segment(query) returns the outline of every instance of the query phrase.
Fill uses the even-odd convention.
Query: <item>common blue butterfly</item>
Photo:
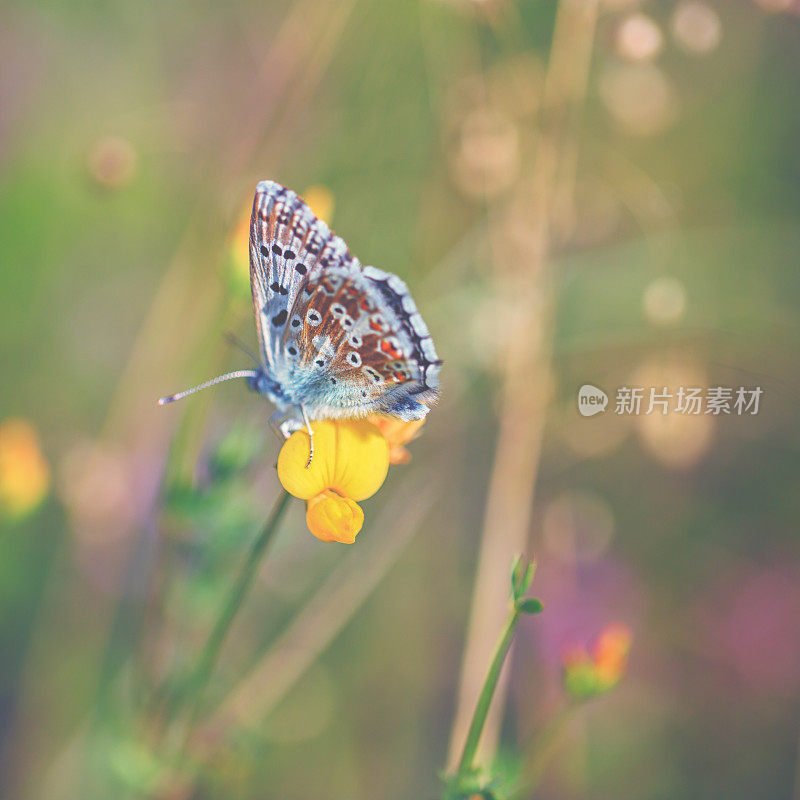
[[[378,412],[408,421],[424,418],[438,398],[440,363],[430,334],[404,282],[396,276],[371,266],[363,266],[351,255],[344,241],[330,230],[295,193],[273,181],[261,181],[256,188],[250,226],[250,278],[261,363],[257,369],[230,372],[185,391],[158,400],[163,405],[224,380],[245,377],[250,388],[268,398],[278,408],[269,420],[286,436],[305,425],[311,435],[310,420],[360,416]]]

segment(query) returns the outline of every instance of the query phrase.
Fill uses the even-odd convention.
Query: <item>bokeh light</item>
[[[653,280],[646,288],[643,297],[643,308],[646,318],[653,323],[659,325],[673,324],[679,322],[685,314],[687,301],[685,288],[682,282],[672,276],[663,276]]]
[[[671,28],[674,39],[681,46],[688,51],[700,55],[709,53],[718,47],[722,36],[722,27],[720,17],[711,5],[693,0],[686,0],[677,5],[673,13],[671,21]]]
[[[660,68],[652,64],[622,65],[609,67],[601,78],[600,87],[601,98],[615,122],[627,133],[638,136],[646,136],[658,133],[672,125],[677,117],[679,104],[677,92],[672,82]]]
[[[676,469],[688,468],[698,463],[708,452],[713,440],[716,424],[715,416],[703,413],[695,414],[677,412],[672,405],[665,415],[656,410],[652,413],[644,413],[648,402],[644,401],[639,414],[634,417],[635,430],[646,451],[661,464]],[[665,388],[669,394],[675,396],[680,387],[706,387],[709,382],[707,373],[701,366],[690,359],[668,356],[659,356],[648,359],[636,369],[630,380],[630,386],[645,387],[645,397],[652,388],[660,394]]]
[[[657,57],[663,48],[663,35],[660,28],[654,19],[642,13],[635,13],[624,19],[619,25],[616,32],[616,46],[617,52],[621,57],[631,61],[648,61]]]

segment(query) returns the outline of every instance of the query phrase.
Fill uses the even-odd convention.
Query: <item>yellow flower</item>
[[[389,445],[378,429],[367,420],[325,420],[312,423],[314,439],[314,456],[310,466],[306,467],[310,453],[308,432],[304,429],[295,432],[284,444],[279,455],[277,466],[279,480],[288,493],[308,501],[307,523],[312,533],[323,541],[353,542],[363,523],[363,513],[357,502],[373,495],[386,479],[389,463]]]
[[[377,426],[388,442],[390,455],[390,464],[396,465],[410,463],[411,455],[404,445],[415,439],[420,433],[425,420],[403,421],[393,417],[374,414],[367,419]]]
[[[309,186],[302,195],[302,199],[306,202],[315,216],[329,224],[331,221],[335,204],[333,195],[329,188],[320,184]]]
[[[31,424],[24,420],[9,418],[0,423],[0,508],[7,516],[18,517],[23,516],[34,509],[43,499],[47,493],[50,483],[50,468],[41,452],[38,434]]]
[[[307,501],[306,519],[309,528],[316,537],[323,541],[337,541],[343,543],[353,543],[363,524],[364,518],[363,510],[354,500],[341,496],[330,490],[326,490]]]

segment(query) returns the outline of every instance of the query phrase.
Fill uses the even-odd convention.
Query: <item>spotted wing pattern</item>
[[[278,347],[289,310],[310,273],[316,272],[330,264],[346,264],[352,259],[343,240],[331,232],[325,222],[316,218],[307,205],[298,199],[295,193],[272,181],[262,181],[257,186],[251,218],[250,239],[250,272],[253,303],[262,355],[267,367],[274,368],[279,357]]]
[[[398,277],[372,267],[363,267],[350,255],[343,240],[333,234],[295,194],[272,182],[261,182],[256,195],[251,236],[251,254],[265,259],[250,269],[265,366],[289,403],[301,404],[312,418],[353,416],[379,411],[406,419],[423,418],[438,397],[439,362],[432,339],[405,284]]]

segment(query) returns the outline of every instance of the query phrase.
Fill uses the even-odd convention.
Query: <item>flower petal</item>
[[[334,421],[321,421],[313,423],[315,453],[310,466],[306,468],[310,452],[308,432],[304,429],[294,432],[284,444],[278,457],[277,468],[279,480],[287,492],[298,498],[307,500],[319,494],[330,486],[336,467],[336,430]]]
[[[387,443],[376,427],[363,420],[325,420],[312,423],[314,438],[314,455],[310,467],[306,468],[309,454],[309,433],[303,429],[296,432],[286,441],[278,457],[278,476],[285,489],[296,497],[308,500],[328,489],[355,500],[363,500],[375,493],[385,480],[389,464],[389,452]]]
[[[336,422],[338,434],[336,445],[336,467],[333,481],[330,487],[340,494],[355,500],[363,500],[375,494],[385,480],[389,466],[389,448],[386,440],[375,426],[365,420],[341,420]]]
[[[356,502],[348,498],[339,496],[333,492],[325,491],[308,501],[306,518],[309,529],[320,540],[328,542],[353,543],[363,524],[364,516],[362,509]]]

